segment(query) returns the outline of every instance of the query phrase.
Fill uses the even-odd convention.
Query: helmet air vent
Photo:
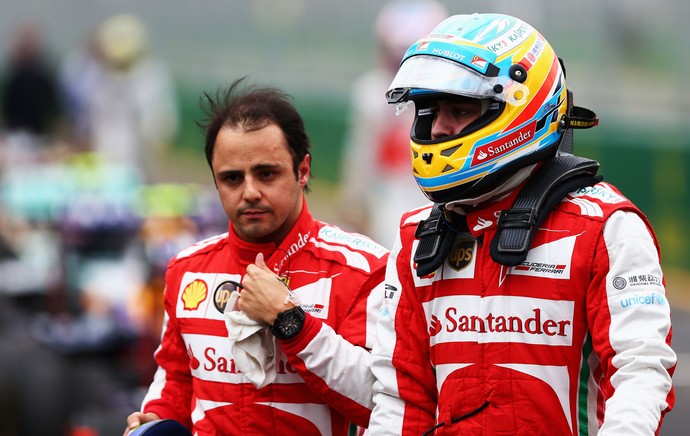
[[[455,152],[462,144],[458,144],[460,145],[457,145],[441,151],[440,154],[447,157],[452,156]]]

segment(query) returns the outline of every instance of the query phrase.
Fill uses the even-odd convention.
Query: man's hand
[[[264,261],[263,254],[258,253],[254,264],[248,266],[242,282],[243,289],[241,291],[238,303],[240,309],[257,322],[262,322],[272,326],[279,313],[295,307],[292,301],[288,301],[289,291],[283,282],[266,265]]]
[[[154,413],[150,413],[134,412],[127,417],[127,427],[124,432],[123,436],[127,436],[133,429],[148,422],[160,419],[158,415]]]

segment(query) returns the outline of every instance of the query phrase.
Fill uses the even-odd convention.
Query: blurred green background
[[[340,178],[340,156],[347,122],[349,89],[354,79],[374,65],[376,49],[372,25],[383,0],[256,0],[148,1],[80,0],[3,0],[0,18],[0,52],[6,52],[9,39],[17,23],[31,19],[40,25],[55,65],[97,25],[112,14],[126,12],[139,15],[149,28],[153,50],[169,64],[176,82],[182,123],[177,139],[161,162],[158,174],[162,180],[192,180],[211,183],[203,159],[201,134],[195,123],[200,118],[199,99],[201,92],[214,90],[245,74],[255,82],[279,86],[295,96],[296,104],[303,113],[314,144],[314,208],[336,222],[338,216],[328,216]],[[687,175],[690,169],[690,107],[685,83],[690,72],[690,36],[683,25],[690,15],[690,2],[678,0],[651,3],[639,0],[581,0],[577,2],[519,1],[441,1],[451,13],[500,12],[516,15],[539,29],[566,61],[569,85],[575,94],[575,103],[595,110],[601,119],[599,128],[576,133],[576,152],[599,160],[606,180],[616,185],[646,213],[658,232],[666,265],[690,269],[690,232],[685,224],[690,211]]]

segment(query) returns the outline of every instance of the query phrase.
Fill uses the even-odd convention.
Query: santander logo
[[[551,345],[571,345],[572,340],[574,305],[572,301],[547,300],[528,297],[517,297],[495,296],[486,297],[474,296],[452,296],[438,298],[424,304],[429,322],[429,333],[433,344],[456,342],[512,342]]]
[[[521,129],[492,142],[477,147],[473,156],[471,165],[473,166],[481,164],[488,160],[495,159],[507,154],[524,145],[534,139],[534,135],[536,127],[536,121],[533,122]]]

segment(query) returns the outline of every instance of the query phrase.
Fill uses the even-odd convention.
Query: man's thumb
[[[255,262],[255,264],[259,267],[263,269],[268,269],[268,268],[264,260],[264,256],[263,253],[259,252],[256,257]]]

